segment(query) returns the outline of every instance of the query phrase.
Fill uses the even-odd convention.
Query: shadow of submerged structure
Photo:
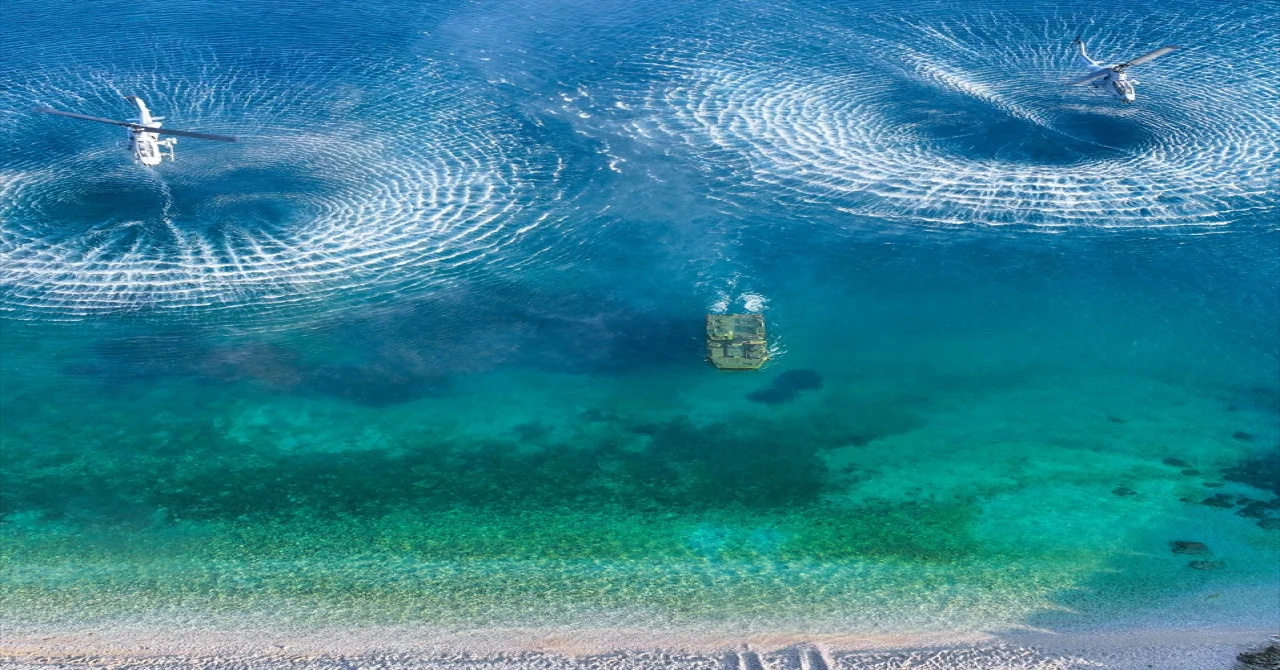
[[[773,405],[787,403],[796,399],[802,391],[822,389],[823,380],[820,374],[813,370],[807,369],[787,370],[780,374],[766,387],[748,394],[747,399],[751,401]]]

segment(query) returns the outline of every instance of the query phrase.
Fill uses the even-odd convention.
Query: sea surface
[[[1280,559],[1280,4],[1169,0],[1116,3],[748,0],[384,1],[6,1],[0,51],[0,622],[66,631],[104,623],[170,626],[548,626],[888,634],[1274,622]],[[31,112],[38,106],[110,118],[131,117],[126,95],[140,95],[170,128],[236,135],[236,145],[180,138],[175,160],[150,169],[132,162],[119,128]],[[748,310],[766,315],[773,357],[761,372],[721,373],[705,362],[704,315]],[[1167,43],[1183,49],[1130,71],[1139,82],[1135,105],[1063,83],[1082,75],[1069,44],[1079,34],[1102,61],[1123,61]]]

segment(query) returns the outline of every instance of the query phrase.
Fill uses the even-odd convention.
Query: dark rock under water
[[[1189,541],[1173,541],[1171,544],[1171,551],[1175,554],[1181,554],[1198,555],[1211,553],[1207,545],[1201,542]]]
[[[1235,506],[1233,502],[1228,499],[1220,497],[1210,497],[1204,499],[1202,502],[1204,505],[1226,509],[1229,509]]]
[[[1224,478],[1260,489],[1269,491],[1280,496],[1280,444],[1262,455],[1239,463],[1232,467],[1226,469],[1223,474]]]
[[[1267,517],[1269,511],[1273,506],[1267,503],[1259,501],[1252,501],[1236,512],[1238,516],[1257,519],[1262,519]]]

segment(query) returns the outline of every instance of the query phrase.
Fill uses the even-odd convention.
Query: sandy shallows
[[[313,631],[228,631],[104,627],[94,631],[59,632],[30,630],[6,635],[0,647],[0,667],[37,670],[85,668],[205,668],[211,670],[250,668],[290,668],[395,670],[415,668],[519,669],[528,670],[654,668],[736,670],[915,670],[1067,670],[1104,668],[1114,670],[1226,670],[1234,667],[1238,653],[1263,647],[1268,631],[1239,629],[1154,630],[1073,635],[1022,633],[1011,636],[818,636],[784,632],[741,635],[627,630],[554,630],[496,629],[450,632],[413,628],[378,628]]]

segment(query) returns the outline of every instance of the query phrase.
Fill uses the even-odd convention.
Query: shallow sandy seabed
[[[935,669],[1070,670],[1089,668],[1190,670],[1235,668],[1238,653],[1266,645],[1268,629],[1153,630],[1063,635],[1035,632],[1010,635],[820,636],[781,632],[742,635],[626,630],[570,630],[494,629],[459,632],[404,628],[294,632],[159,630],[152,628],[103,628],[94,632],[10,631],[0,649],[0,668],[337,668],[350,669],[449,668],[699,668],[733,670]]]

